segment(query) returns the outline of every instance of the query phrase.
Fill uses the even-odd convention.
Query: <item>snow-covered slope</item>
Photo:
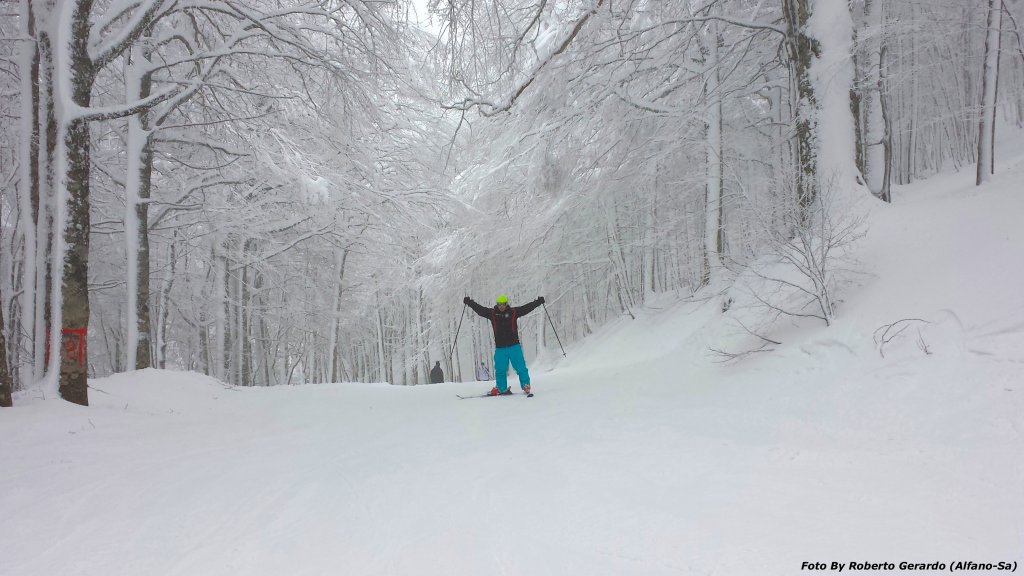
[[[148,370],[93,381],[89,409],[22,395],[14,409],[0,410],[0,575],[296,575],[667,574],[768,575],[801,573],[802,562],[1024,562],[1024,230],[1017,221],[1024,212],[1024,163],[1006,163],[992,185],[974,189],[969,174],[945,176],[896,190],[893,206],[875,206],[859,256],[870,274],[845,294],[835,326],[828,328],[805,323],[788,328],[778,350],[733,364],[714,363],[707,346],[728,344],[730,330],[715,302],[654,301],[633,320],[620,320],[569,351],[568,359],[534,366],[535,396],[458,400],[454,394],[483,392],[487,384],[457,383],[409,388],[352,384],[238,390],[195,374]],[[925,319],[885,346],[883,359],[872,337],[877,327],[906,318]]]

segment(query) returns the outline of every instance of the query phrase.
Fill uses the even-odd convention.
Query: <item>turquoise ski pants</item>
[[[523,386],[530,384],[530,378],[521,345],[517,344],[511,346],[495,348],[494,359],[496,386],[501,393],[508,389],[507,376],[508,366],[509,362],[515,370],[519,377],[520,385]]]

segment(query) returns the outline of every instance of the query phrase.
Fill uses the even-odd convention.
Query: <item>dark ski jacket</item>
[[[507,306],[504,312],[499,311],[497,305],[492,308],[487,308],[470,299],[468,304],[477,314],[491,321],[494,334],[495,346],[499,348],[511,346],[519,343],[517,319],[531,312],[541,304],[540,298],[525,305],[515,307]]]
[[[444,378],[443,371],[439,364],[435,364],[435,366],[430,372],[430,382],[435,384],[444,382]]]

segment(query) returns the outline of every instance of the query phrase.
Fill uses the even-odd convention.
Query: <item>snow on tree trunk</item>
[[[52,319],[52,272],[51,261],[54,241],[53,222],[56,199],[55,194],[57,178],[56,151],[59,135],[56,113],[56,107],[54,57],[49,26],[52,22],[42,20],[38,23],[39,77],[39,147],[38,164],[39,181],[38,194],[33,198],[36,235],[35,296],[33,330],[35,336],[32,356],[34,361],[33,372],[36,380],[43,378],[46,367],[45,349],[48,345],[46,331]],[[53,7],[51,3],[43,6],[45,15],[49,15],[51,21]],[[51,385],[51,393],[56,394],[56,385]]]
[[[646,302],[648,294],[658,291],[656,280],[656,265],[657,254],[656,247],[657,223],[656,182],[651,193],[651,200],[649,204],[643,211],[642,216],[645,236],[643,240],[643,270],[641,283],[642,287],[642,299]],[[655,171],[659,163],[655,161]],[[657,178],[655,175],[655,183]]]
[[[36,41],[23,41],[19,49],[19,62],[21,78],[21,99],[20,188],[19,192],[20,232],[23,245],[21,311],[20,329],[22,350],[33,352],[37,340],[42,341],[44,336],[35,330],[35,310],[37,290],[44,290],[41,286],[37,287],[37,241],[36,220],[38,209],[40,177],[39,168],[40,135],[39,116],[40,97],[39,86],[40,59]],[[22,0],[20,18],[22,25],[22,34],[27,38],[34,38],[36,33],[31,0]],[[23,384],[33,382],[41,376],[32,362],[22,362],[20,378]]]
[[[882,96],[881,68],[884,64],[881,59],[882,11],[881,0],[865,0],[865,26],[864,31],[867,61],[865,67],[863,110],[864,120],[864,149],[865,179],[870,192],[880,197],[885,186],[886,164],[885,140],[887,136],[885,125]]]
[[[329,349],[330,357],[330,369],[329,382],[339,382],[340,374],[340,357],[339,344],[341,333],[341,315],[342,287],[344,278],[345,266],[349,250],[344,249],[337,254],[336,271],[336,278],[337,284],[333,292],[334,301],[332,308],[334,313],[331,319],[331,329]]]
[[[892,151],[893,145],[892,115],[889,108],[888,92],[888,75],[887,48],[883,45],[880,50],[879,59],[880,63],[879,72],[880,113],[882,118],[884,134],[882,142],[884,170],[881,189],[878,196],[885,202],[891,202],[891,186],[894,160]]]
[[[704,239],[704,281],[712,286],[716,285],[723,270],[723,247],[724,203],[722,150],[723,146],[722,133],[722,101],[718,52],[720,40],[717,21],[710,21],[707,46],[708,52],[706,63],[706,101],[708,109],[706,125],[706,169],[707,173],[706,190]]]
[[[88,359],[86,343],[89,321],[88,265],[90,233],[90,137],[88,121],[76,112],[90,106],[95,71],[88,52],[90,29],[89,17],[92,5],[91,0],[78,0],[63,7],[55,37],[62,40],[54,44],[55,68],[55,86],[59,131],[56,158],[56,173],[61,180],[56,188],[56,239],[53,257],[54,281],[52,301],[59,304],[52,314],[50,342],[50,389],[54,380],[54,369],[59,368],[58,392],[63,399],[76,404],[88,405]]]
[[[384,320],[378,294],[376,307],[377,353],[377,382],[388,382],[387,369],[385,355],[385,345],[384,341],[385,335]]]
[[[842,196],[849,194],[855,185],[856,161],[854,122],[851,110],[850,91],[853,81],[853,25],[846,0],[784,0],[791,73],[796,97],[797,179],[797,199],[800,223],[806,226],[814,202],[824,186],[832,188]]]
[[[996,100],[996,89],[998,77],[999,42],[1000,36],[1002,5],[1002,0],[989,0],[982,86],[981,117],[978,135],[977,173],[976,184],[980,185],[991,179],[994,155],[993,142]]]
[[[176,231],[168,247],[170,268],[165,278],[163,287],[160,294],[160,305],[158,309],[156,352],[157,368],[166,369],[167,328],[171,301],[170,296],[174,282],[177,262],[176,247],[179,239]]]
[[[808,35],[807,28],[810,15],[810,0],[783,0],[783,7],[787,28],[788,63],[790,68],[791,96],[794,100],[795,142],[796,173],[795,180],[797,207],[802,224],[818,192],[817,171],[817,137],[819,106],[810,73],[812,60],[820,54],[820,45],[816,39]]]
[[[252,386],[251,356],[252,358],[251,337],[250,303],[251,295],[250,286],[252,282],[251,278],[255,271],[251,271],[251,267],[243,263],[239,280],[239,347],[239,384],[243,386]],[[241,262],[247,262],[248,255],[254,242],[250,239],[243,242]],[[309,374],[315,374],[315,371],[310,371]]]
[[[126,349],[127,357],[126,368],[130,370],[147,368],[152,366],[150,339],[148,208],[150,192],[152,167],[151,132],[147,125],[147,111],[131,116],[128,120],[127,165],[125,191],[125,234],[127,303]],[[125,69],[126,99],[129,103],[149,97],[151,88],[148,54],[143,51],[132,51],[133,62]]]
[[[416,362],[417,362],[417,381],[420,374],[424,374],[424,379],[427,380],[426,375],[429,374],[429,356],[427,350],[429,342],[429,338],[425,331],[426,327],[425,323],[426,303],[424,299],[424,292],[421,285],[417,290],[416,325],[416,348],[418,351]],[[454,358],[449,357],[449,362],[454,365]],[[452,378],[456,377],[453,373]]]
[[[212,258],[215,268],[214,292],[215,296],[212,301],[215,308],[214,313],[214,324],[215,330],[212,375],[221,380],[226,380],[227,350],[227,301],[227,262],[222,253],[222,244],[218,243]]]
[[[48,180],[54,180],[54,232],[52,302],[61,304],[53,311],[49,344],[51,352],[47,388],[56,387],[63,399],[87,406],[88,351],[87,346],[90,306],[88,289],[90,228],[90,139],[89,122],[94,119],[108,119],[130,115],[132,111],[105,111],[98,115],[90,108],[92,90],[98,71],[121,55],[150,23],[162,0],[153,0],[104,45],[101,41],[92,46],[92,0],[70,0],[47,12],[53,22],[45,34],[41,33],[41,53],[46,54],[50,37],[57,39],[52,46],[52,73],[46,60],[41,75],[42,83],[52,83],[47,95],[55,102],[55,135],[52,140],[57,146],[53,163],[46,163],[50,173]],[[48,126],[47,135],[48,145],[51,140]],[[90,48],[96,51],[95,61]]]
[[[233,334],[229,378],[229,382],[235,385],[242,385],[243,374],[242,370],[243,348],[243,341],[245,337],[243,288],[244,278],[244,264],[241,264],[234,272],[231,284],[231,293],[233,297],[230,301],[233,313],[232,322],[232,330]],[[246,256],[244,241],[240,241],[235,262],[244,263]],[[307,365],[303,364],[303,382],[305,382],[306,370]]]
[[[817,173],[819,188],[829,186],[844,195],[852,191],[856,185],[855,145],[854,120],[851,110],[850,93],[854,80],[853,57],[853,23],[846,0],[814,0],[813,12],[808,21],[809,31],[817,40],[819,51],[813,60],[809,71],[819,108],[817,122]]]
[[[88,330],[90,306],[88,290],[88,257],[90,224],[89,211],[89,176],[90,148],[88,123],[82,120],[73,120],[66,130],[65,143],[67,162],[67,193],[65,214],[66,220],[64,252],[64,259],[61,298],[53,300],[61,302],[60,314],[53,317],[61,321],[53,323],[53,332],[58,333],[63,329],[68,331],[67,338],[72,340],[77,339],[80,351],[77,357],[66,352],[64,344],[54,349],[61,349],[60,378],[60,393],[62,398],[77,404],[88,405],[87,386],[87,353],[84,340]]]

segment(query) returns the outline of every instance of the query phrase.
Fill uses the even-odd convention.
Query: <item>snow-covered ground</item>
[[[858,255],[870,274],[844,294],[836,324],[829,328],[805,322],[782,331],[782,347],[735,364],[714,363],[707,346],[728,344],[729,329],[715,302],[655,300],[633,320],[620,320],[572,349],[561,363],[538,361],[533,370],[536,396],[458,400],[455,395],[482,392],[490,386],[474,382],[405,388],[363,383],[237,390],[200,375],[150,370],[94,380],[88,409],[23,393],[13,409],[0,410],[0,573],[6,576],[229,575],[542,575],[665,574],[772,575],[803,573],[802,562],[944,562],[1018,562],[1024,561],[1024,215],[1024,156],[1002,165],[993,185],[975,189],[971,173],[949,174],[896,190],[893,206],[875,205]],[[924,319],[885,346],[883,359],[872,337],[878,327],[906,318]]]

